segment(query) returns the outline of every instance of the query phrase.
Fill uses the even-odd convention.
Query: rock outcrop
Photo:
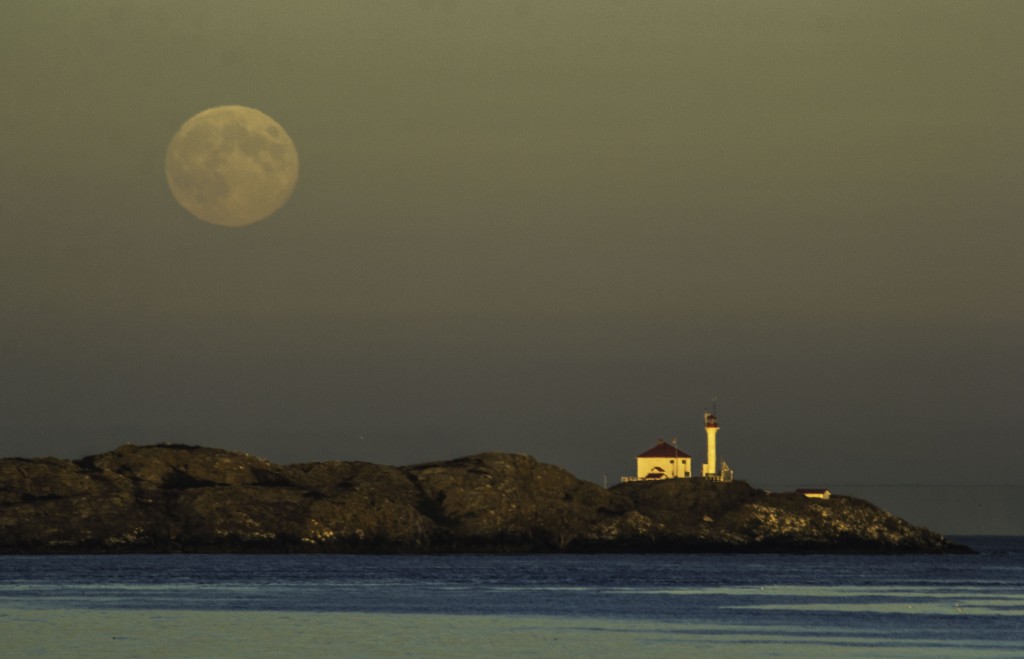
[[[358,462],[329,462],[281,466],[243,453],[183,445],[127,446],[74,462],[52,459],[0,459],[0,553],[169,552],[500,552],[569,551],[956,552],[969,551],[927,530],[914,527],[864,501],[846,497],[815,501],[796,494],[769,494],[742,482],[722,483],[693,479],[623,484],[607,490],[525,455],[486,453],[455,460],[399,468]]]

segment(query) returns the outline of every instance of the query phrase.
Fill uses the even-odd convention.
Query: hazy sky
[[[720,456],[753,485],[775,489],[818,486],[864,497],[942,533],[1024,533],[1024,350],[1024,83],[1024,2],[823,2],[419,1],[11,1],[0,25],[0,455],[78,457],[130,443],[182,442],[242,450],[282,462],[335,459],[407,464],[491,450],[528,453],[598,483],[634,472],[634,457],[663,436],[704,462],[703,408],[718,397]],[[166,146],[179,126],[198,111],[225,103],[257,107],[287,128],[301,156],[301,176],[292,201],[270,219],[240,230],[205,224],[179,208],[167,188],[163,167]]]

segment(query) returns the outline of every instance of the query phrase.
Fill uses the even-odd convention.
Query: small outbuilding
[[[804,488],[796,490],[798,494],[801,494],[807,498],[828,500],[831,496],[831,492],[827,489],[820,489]]]

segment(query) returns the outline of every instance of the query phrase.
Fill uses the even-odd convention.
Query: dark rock
[[[794,494],[769,494],[741,482],[723,483],[694,479],[624,484],[607,490],[525,455],[487,453],[449,461],[400,468],[356,462],[329,462],[282,466],[242,453],[184,445],[128,446],[75,462],[52,459],[0,459],[0,551],[8,553],[213,551],[226,552],[405,552],[658,551],[951,552],[967,550],[859,500],[839,496],[822,502]]]
[[[111,452],[83,459],[78,463],[87,469],[109,471],[129,476],[139,481],[169,489],[179,489],[201,486],[224,485],[285,485],[293,483],[294,470],[276,465],[266,460],[243,453],[194,446],[166,445],[140,447],[132,445],[125,445]]]
[[[486,453],[452,461],[408,467],[404,470],[420,488],[426,500],[427,512],[449,534],[447,540],[452,550],[566,550],[581,542],[597,540],[603,534],[616,534],[620,514],[625,510],[613,494],[592,483],[581,481],[559,467],[539,463],[530,456],[493,453]]]
[[[811,499],[796,493],[771,494],[754,488],[741,481],[726,483],[695,479],[676,479],[651,483],[626,483],[611,489],[632,501],[637,511],[655,521],[657,525],[651,548],[666,550],[696,550],[773,551],[885,553],[957,553],[971,550],[946,541],[942,536],[923,528],[913,526],[865,501],[850,497],[834,496],[827,500]]]

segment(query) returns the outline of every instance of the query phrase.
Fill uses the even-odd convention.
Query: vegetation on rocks
[[[402,467],[353,462],[327,462],[281,466],[243,453],[184,445],[128,446],[73,462],[55,459],[0,459],[0,553],[110,552],[496,552],[573,551],[952,552],[969,551],[925,529],[918,528],[862,500],[844,497],[813,501],[797,494],[770,494],[742,482],[724,483],[694,479],[626,483],[607,490],[526,455],[485,453],[450,461]]]

